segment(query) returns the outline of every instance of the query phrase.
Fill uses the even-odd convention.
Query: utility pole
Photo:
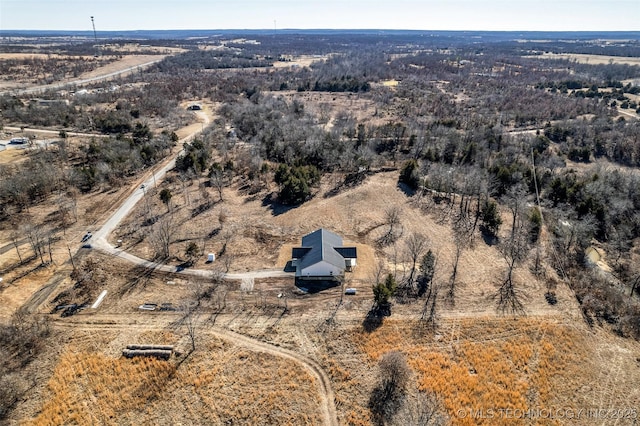
[[[94,57],[98,57],[98,44],[97,37],[94,20],[94,16],[89,17],[91,18],[92,25],[94,36],[96,52],[94,55]]]

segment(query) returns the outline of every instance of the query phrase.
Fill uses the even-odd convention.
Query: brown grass
[[[0,151],[0,164],[15,164],[23,160],[27,159],[26,151],[22,149],[7,149]]]
[[[563,59],[574,60],[579,63],[598,64],[607,64],[611,63],[615,64],[640,65],[640,58],[634,57],[627,57],[613,56],[590,54],[565,54],[545,53],[545,54],[533,56],[534,58],[557,59]]]
[[[213,339],[180,364],[147,358],[114,358],[98,353],[68,352],[61,357],[47,386],[50,395],[36,418],[24,424],[38,425],[77,424],[134,424],[139,423],[172,424],[182,423],[201,424],[225,424],[229,422],[240,424],[320,424],[319,402],[313,377],[295,363],[265,354],[246,351],[228,343]]]
[[[640,395],[636,391],[630,399],[624,390],[629,382],[615,384],[594,382],[595,377],[617,371],[621,365],[634,362],[630,353],[627,360],[616,359],[620,364],[593,362],[597,352],[591,342],[590,332],[581,327],[573,327],[564,323],[539,318],[505,319],[468,319],[447,322],[435,335],[416,333],[419,325],[414,322],[386,321],[383,326],[371,333],[361,332],[354,335],[354,341],[373,366],[385,352],[399,350],[407,354],[409,363],[416,374],[416,385],[420,390],[433,391],[441,398],[453,424],[467,425],[482,424],[512,424],[513,419],[493,417],[485,419],[455,416],[459,409],[488,412],[488,410],[575,409],[602,408],[604,403],[597,398],[603,393],[607,395],[606,406],[629,408],[637,405]],[[613,348],[623,341],[609,337]]]

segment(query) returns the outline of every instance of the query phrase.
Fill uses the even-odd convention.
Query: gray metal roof
[[[345,269],[345,259],[333,248],[342,246],[342,238],[334,233],[323,229],[318,229],[302,238],[302,246],[311,248],[304,256],[298,265],[300,270],[308,267],[321,261],[327,262],[341,269]]]
[[[334,247],[334,248],[343,258],[348,259],[353,259],[357,258],[357,251],[356,247]]]
[[[293,248],[292,249],[292,259],[300,259],[306,255],[311,249],[311,247],[295,247]]]

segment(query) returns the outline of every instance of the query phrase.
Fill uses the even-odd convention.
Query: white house
[[[306,280],[340,280],[344,275],[345,270],[349,271],[356,265],[357,253],[356,247],[343,247],[343,242],[341,237],[331,232],[324,229],[318,229],[302,238],[302,246],[293,248],[292,251],[292,266],[296,267],[295,279]]]

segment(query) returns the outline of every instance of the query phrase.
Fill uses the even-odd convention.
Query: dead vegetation
[[[25,424],[39,425],[76,423],[81,424],[97,423],[106,424],[136,423],[142,418],[152,423],[198,423],[221,424],[229,423],[252,424],[320,424],[318,401],[315,391],[314,379],[294,363],[267,354],[251,352],[217,339],[209,339],[204,347],[179,363],[175,360],[163,361],[152,358],[115,358],[98,353],[69,351],[61,357],[47,386],[49,395],[38,416]]]

